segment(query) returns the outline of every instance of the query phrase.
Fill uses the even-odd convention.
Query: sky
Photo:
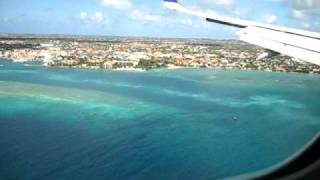
[[[162,0],[0,0],[0,33],[35,34],[54,34],[87,35],[134,36],[155,37],[201,38],[224,39],[237,39],[235,32],[239,29],[207,22],[200,18],[178,13],[167,9],[163,5]],[[262,22],[320,32],[320,0],[180,0],[181,3],[192,9],[237,18],[247,19]]]

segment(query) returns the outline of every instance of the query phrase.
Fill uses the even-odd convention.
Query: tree
[[[135,67],[147,70],[156,69],[154,68],[159,68],[160,66],[156,61],[152,60],[150,60],[140,59],[138,65]]]

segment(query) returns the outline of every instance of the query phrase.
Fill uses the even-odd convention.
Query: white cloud
[[[320,8],[320,1],[318,0],[294,0],[294,6],[299,9],[309,9]]]
[[[319,21],[320,17],[320,0],[263,0],[265,1],[274,2],[286,7],[289,11],[289,13],[290,17],[300,24],[301,27],[309,29],[312,31],[317,31],[320,29],[316,24],[315,22]]]
[[[280,3],[286,1],[284,0],[264,0],[267,1],[276,3]]]
[[[104,17],[102,13],[101,12],[97,12],[92,16],[94,17],[92,17],[94,21],[100,22],[104,20]]]
[[[251,10],[250,11],[251,6],[250,8],[246,7],[244,8],[236,3],[235,2],[237,1],[231,0],[202,0],[200,1],[208,5],[215,5],[218,7],[223,7],[224,9],[224,11],[222,11],[223,15],[228,16],[234,16],[240,18],[246,18]],[[203,8],[202,10],[200,9],[199,11],[203,11]],[[197,9],[199,9],[198,7]]]
[[[292,16],[296,19],[303,20],[301,19],[306,19],[307,17],[307,15],[301,10],[293,10],[292,12]]]
[[[133,10],[129,15],[130,18],[134,20],[136,20],[142,22],[153,22],[160,21],[162,17],[157,15],[153,15],[144,11],[136,9],[137,10]]]
[[[101,0],[101,4],[104,6],[118,9],[126,9],[131,7],[131,2],[128,0]]]
[[[301,24],[302,27],[308,29],[312,26],[308,23],[305,23],[305,22]]]
[[[297,9],[305,9],[316,8],[320,8],[320,1],[318,0],[263,0],[266,1],[278,3],[284,3],[286,5],[290,5],[288,6],[295,7]]]
[[[204,3],[213,4],[227,6],[229,6],[233,4],[233,0],[202,0]]]
[[[264,21],[268,23],[275,23],[277,19],[277,16],[272,14],[269,14],[264,16]]]
[[[81,12],[80,15],[80,19],[87,23],[93,22],[100,23],[109,23],[109,20],[106,18],[104,16],[102,12],[95,12],[94,14],[90,14],[86,12]]]
[[[195,17],[190,17],[183,15],[176,17],[169,17],[163,14],[159,14],[150,12],[150,10],[145,10],[147,9],[142,10],[140,9],[136,9],[130,12],[129,16],[130,18],[138,23],[144,24],[149,23],[154,23],[154,25],[162,27],[183,27],[202,28],[206,28],[208,27],[208,23],[202,19],[199,19]],[[210,13],[215,13],[212,11],[210,11]],[[199,20],[196,22],[194,21]]]
[[[282,4],[292,9],[292,17],[299,19],[311,17],[320,18],[320,0],[282,0],[283,3]],[[304,17],[305,16],[307,17]]]
[[[192,19],[186,18],[184,19],[180,19],[175,22],[178,24],[180,24],[186,26],[194,26],[194,23]]]
[[[86,12],[81,12],[80,15],[81,20],[82,19],[86,19],[88,17],[88,13]]]

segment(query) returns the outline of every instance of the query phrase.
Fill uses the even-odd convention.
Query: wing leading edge
[[[320,33],[313,32],[290,28],[261,23],[250,21],[226,17],[207,13],[203,12],[199,12],[188,9],[183,6],[176,0],[164,0],[165,6],[170,9],[196,16],[201,17],[207,20],[207,21],[236,27],[241,29],[237,34],[239,35],[241,40],[246,42],[260,46],[270,50],[302,60],[308,62],[315,64],[320,65]]]

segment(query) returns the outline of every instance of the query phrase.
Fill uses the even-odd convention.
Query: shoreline
[[[255,72],[276,73],[298,74],[305,75],[320,75],[320,74],[316,73],[311,73],[295,72],[291,72],[271,71],[262,70],[248,69],[231,68],[211,67],[194,67],[174,66],[160,68],[156,68],[148,70],[143,69],[139,68],[123,68],[113,69],[93,68],[88,67],[86,68],[82,67],[78,67],[58,66],[51,66],[45,65],[45,62],[41,60],[16,60],[5,58],[0,58],[0,61],[8,61],[14,63],[23,64],[23,66],[28,67],[33,67],[38,66],[36,67],[55,68],[67,69],[88,70],[95,70],[109,72],[134,72],[139,73],[151,71],[164,70],[169,70],[190,69],[208,69],[213,70],[234,71],[245,71],[249,72],[251,71]],[[27,63],[42,63],[37,65],[31,65]],[[0,67],[4,67],[4,65],[0,65]]]

